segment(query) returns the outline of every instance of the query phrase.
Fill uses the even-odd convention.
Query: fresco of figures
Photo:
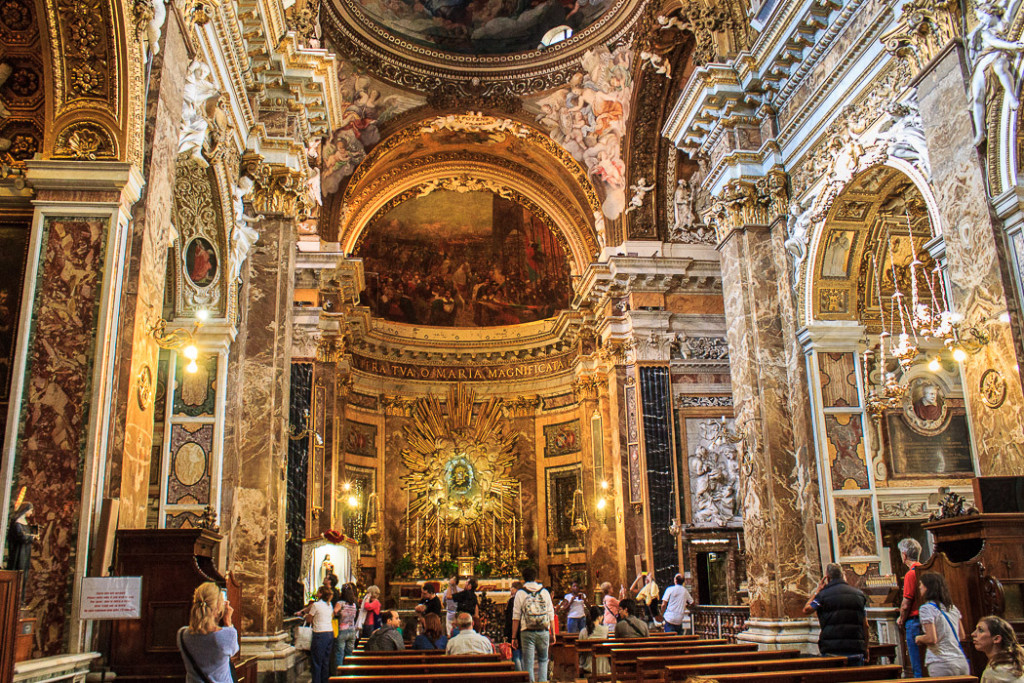
[[[380,126],[396,116],[425,102],[422,98],[412,97],[379,82],[357,70],[349,62],[341,62],[339,66],[339,80],[343,114],[340,125],[324,140],[321,151],[320,187],[323,195],[327,196],[337,191],[344,180],[350,176],[367,154],[381,139]]]
[[[590,25],[605,12],[614,0],[363,0],[360,7],[367,15],[392,32],[424,45],[452,52],[483,54],[511,53],[537,49],[548,30],[567,25],[577,32]]]
[[[377,316],[393,321],[418,325],[480,327],[525,323],[552,317],[569,305],[571,290],[569,271],[563,248],[543,221],[521,206],[488,192],[458,192],[442,190],[404,202],[370,225],[356,255],[364,259],[367,286],[360,299]]]
[[[580,62],[585,70],[572,75],[568,85],[529,103],[528,107],[535,115],[540,126],[586,168],[602,200],[602,211],[609,220],[619,217],[626,205],[626,171],[621,151],[629,114],[629,105],[633,88],[630,70],[633,52],[624,46],[612,51],[602,46],[586,53]]]

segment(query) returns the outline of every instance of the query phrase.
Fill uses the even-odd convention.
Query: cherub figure
[[[647,185],[644,177],[641,177],[636,184],[630,186],[630,190],[634,193],[625,212],[626,213],[637,210],[642,206],[647,193],[654,189],[655,183]]]
[[[1015,93],[1014,79],[1008,54],[1024,51],[1024,43],[1007,40],[1000,35],[1003,28],[1003,20],[1004,8],[994,2],[983,2],[974,10],[979,23],[967,36],[968,56],[973,66],[970,84],[972,108],[976,134],[974,140],[976,146],[986,138],[985,123],[985,98],[988,78],[987,73],[991,67],[1007,95],[1011,110],[1016,110],[1020,103]]]
[[[667,78],[671,80],[671,64],[662,56],[649,51],[640,51],[640,60],[647,62],[656,73],[663,75]]]

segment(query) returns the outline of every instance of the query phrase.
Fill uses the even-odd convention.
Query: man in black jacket
[[[851,665],[865,664],[868,652],[868,626],[866,614],[867,596],[861,591],[845,582],[842,565],[831,563],[826,566],[825,574],[818,585],[816,594],[809,599],[802,610],[806,614],[817,613],[821,629],[819,639],[819,651],[822,656],[846,656]]]

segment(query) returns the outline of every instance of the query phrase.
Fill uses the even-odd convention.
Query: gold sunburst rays
[[[444,403],[436,394],[418,399],[412,409],[412,424],[405,428],[407,447],[400,454],[409,473],[402,477],[409,496],[407,522],[414,529],[432,532],[429,551],[479,554],[508,539],[503,539],[515,518],[515,499],[520,490],[520,483],[511,475],[516,456],[516,435],[505,431],[502,399],[494,397],[487,399],[474,413],[475,391],[463,385],[449,387]],[[424,545],[413,550],[421,555],[428,547]],[[428,533],[421,535],[426,543]]]

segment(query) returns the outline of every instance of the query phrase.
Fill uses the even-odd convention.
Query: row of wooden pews
[[[393,652],[367,652],[357,651],[345,658],[345,664],[337,668],[336,675],[330,678],[331,683],[414,683],[444,683],[448,682],[469,683],[522,683],[529,680],[528,673],[515,671],[511,661],[502,660],[499,654],[448,655],[441,651],[404,650]]]

